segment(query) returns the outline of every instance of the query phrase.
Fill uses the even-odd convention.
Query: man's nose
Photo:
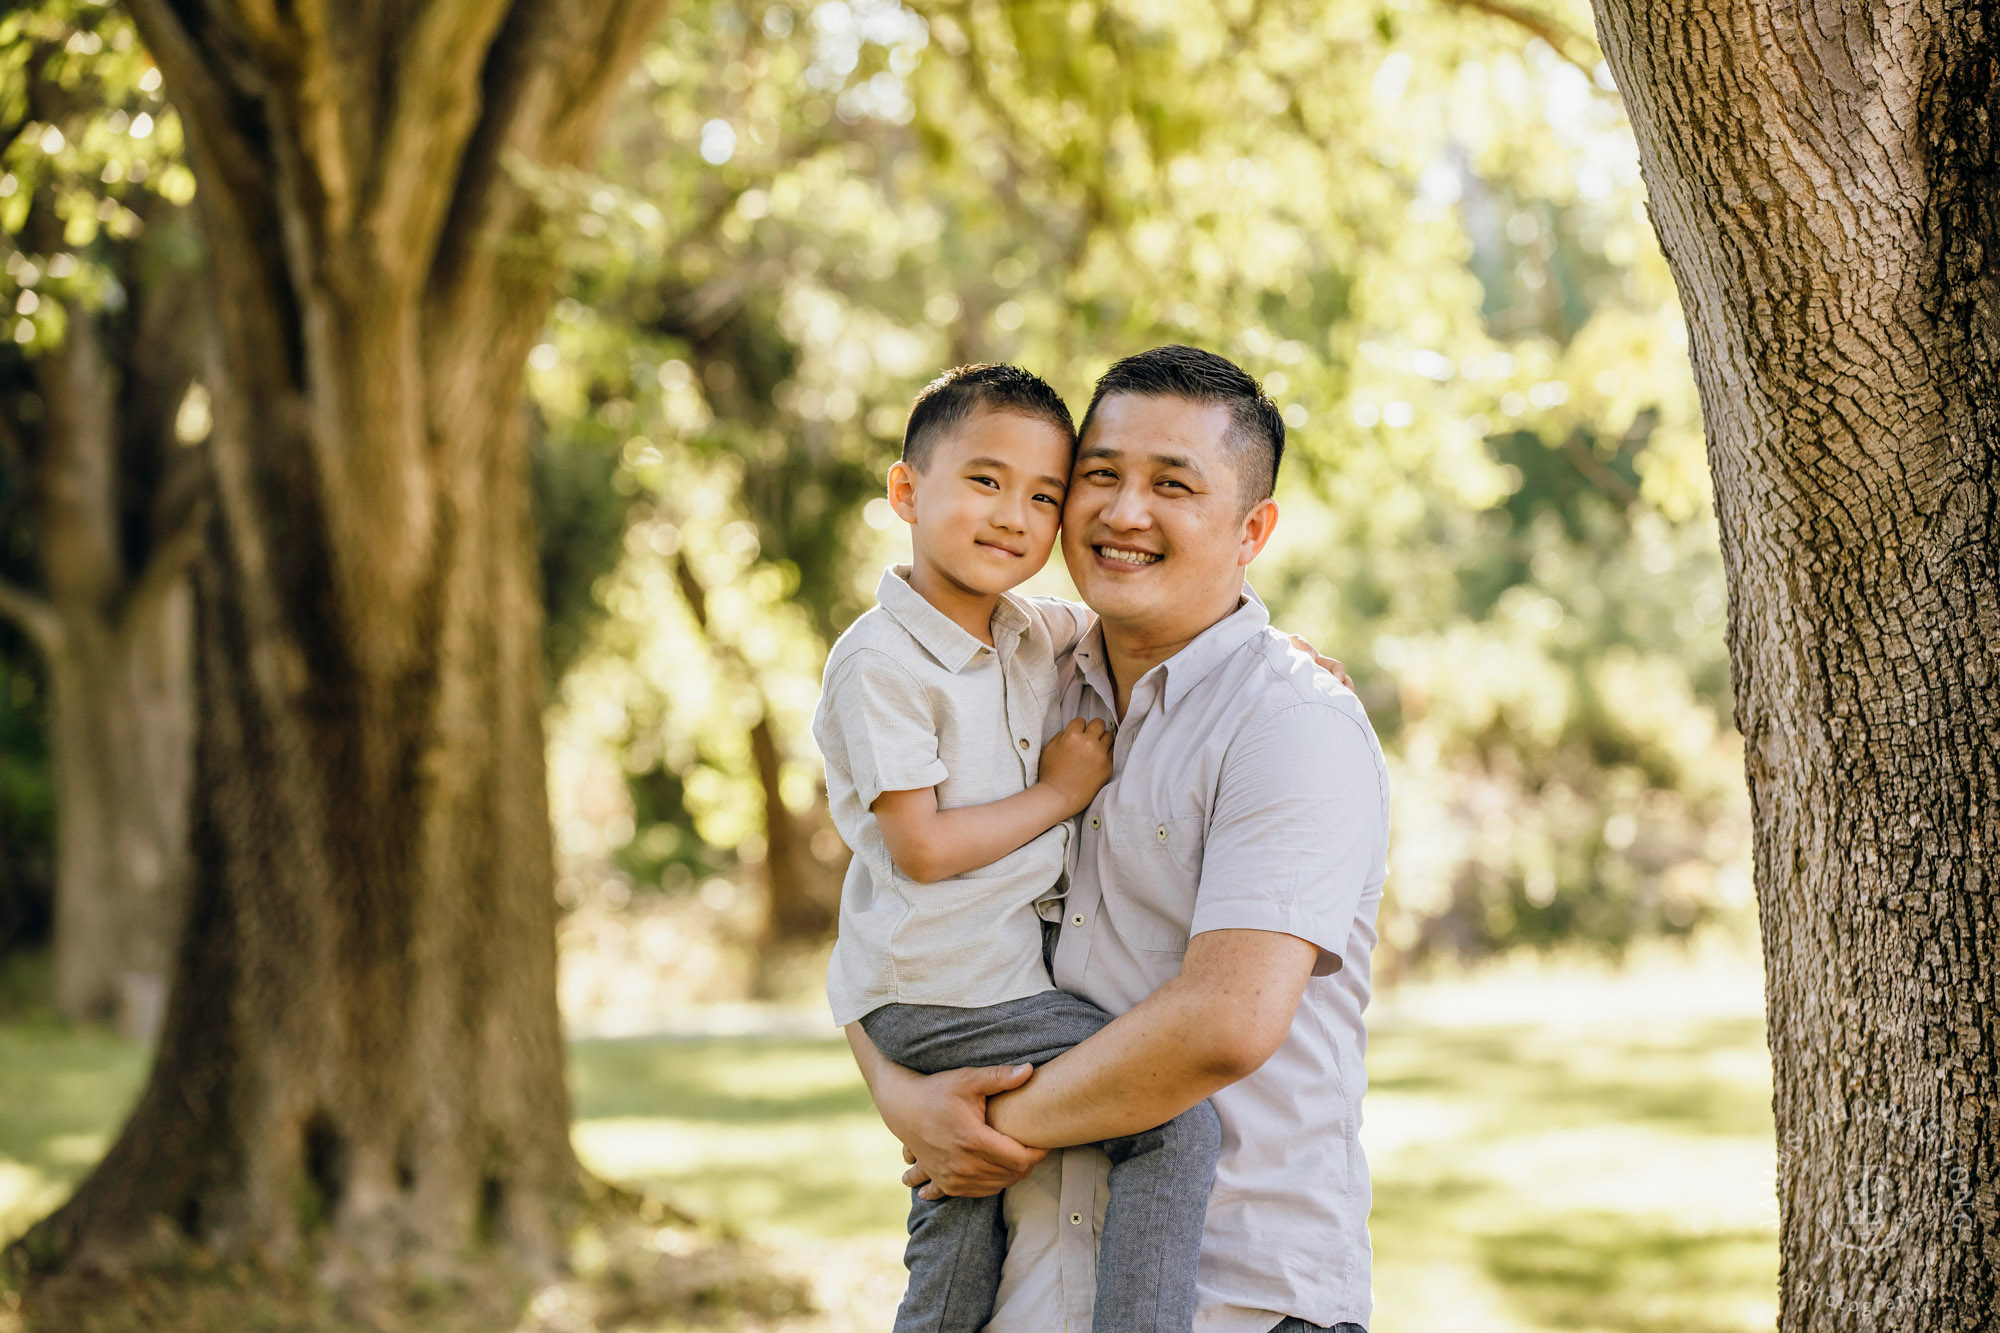
[[[1139,485],[1127,482],[1120,485],[1101,516],[1101,521],[1114,528],[1129,530],[1151,526],[1147,492]]]

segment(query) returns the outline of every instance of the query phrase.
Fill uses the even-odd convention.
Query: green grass
[[[1366,1134],[1375,1176],[1376,1329],[1381,1333],[1530,1330],[1647,1333],[1748,1333],[1774,1323],[1776,1268],[1768,1073],[1751,978],[1669,967],[1644,976],[1525,971],[1403,992],[1381,1006],[1372,1024]],[[820,1314],[779,1325],[799,1333],[886,1327],[899,1287],[903,1203],[897,1149],[874,1116],[841,1040],[728,1038],[583,1041],[572,1047],[579,1155],[600,1173],[656,1188],[684,1208],[738,1230],[813,1290]],[[39,1025],[0,1026],[0,1235],[10,1235],[59,1198],[101,1149],[143,1073],[140,1052],[112,1038]],[[1717,1003],[1716,984],[1736,998]]]

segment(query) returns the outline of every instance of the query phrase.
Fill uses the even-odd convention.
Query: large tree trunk
[[[1754,812],[1779,1142],[1783,1329],[1991,1330],[2000,1304],[2000,903],[1993,856],[2000,831],[2000,179],[1996,166],[2000,18],[1990,5],[1939,0],[1773,6],[1742,0],[1597,0],[1600,33],[1637,133],[1654,219],[1687,311],[1731,591],[1730,646]]]
[[[186,126],[213,286],[211,509],[198,575],[196,788],[189,915],[157,1060],[137,1108],[101,1165],[27,1243],[44,1267],[115,1265],[189,1239],[234,1256],[322,1255],[334,1280],[368,1280],[404,1265],[450,1272],[490,1240],[532,1272],[559,1261],[562,1213],[576,1186],[555,992],[554,910],[540,723],[539,624],[519,401],[523,365],[552,289],[554,246],[528,176],[584,161],[610,98],[657,12],[656,0],[463,0],[356,10],[133,0],[132,9]]]

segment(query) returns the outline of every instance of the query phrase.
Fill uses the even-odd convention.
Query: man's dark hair
[[[1071,413],[1059,394],[1040,377],[1012,365],[976,363],[949,369],[930,383],[916,396],[908,418],[901,457],[910,467],[923,471],[937,442],[978,411],[1007,412],[1048,423],[1074,445],[1077,436]]]
[[[1097,382],[1079,434],[1086,434],[1102,400],[1116,394],[1180,398],[1196,404],[1225,404],[1232,421],[1227,440],[1236,455],[1245,509],[1272,495],[1285,444],[1286,429],[1281,413],[1255,378],[1225,357],[1189,346],[1171,343],[1116,361]]]

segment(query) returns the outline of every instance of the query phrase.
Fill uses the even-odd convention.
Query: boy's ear
[[[887,480],[887,497],[890,505],[896,514],[906,522],[914,524],[916,517],[914,501],[917,473],[906,461],[898,460],[889,470]]]

